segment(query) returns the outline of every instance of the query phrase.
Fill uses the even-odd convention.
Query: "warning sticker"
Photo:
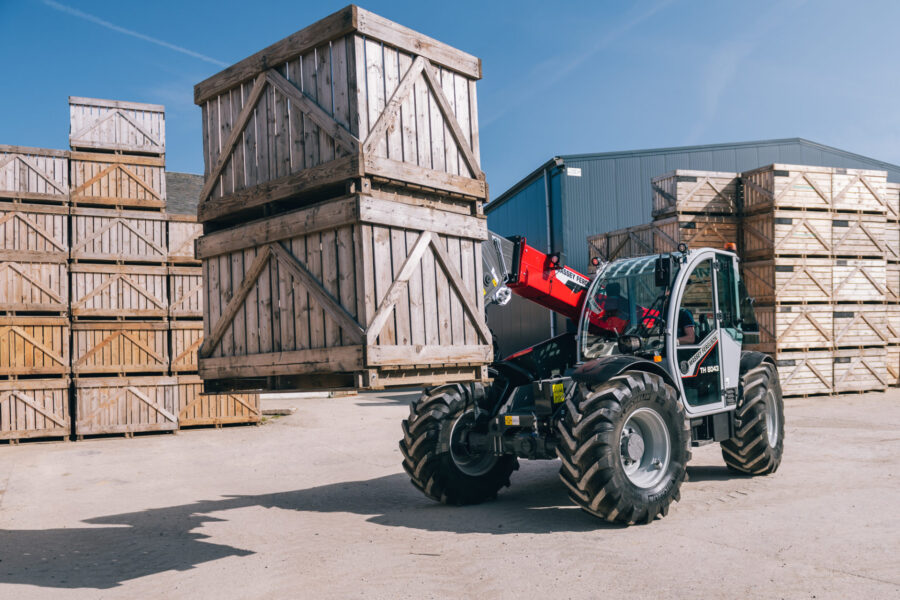
[[[553,403],[556,404],[563,403],[565,400],[564,386],[563,383],[556,383],[552,385],[553,397]]]

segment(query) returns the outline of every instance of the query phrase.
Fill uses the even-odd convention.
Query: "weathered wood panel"
[[[889,383],[886,365],[886,348],[871,348],[869,349],[839,350],[834,352],[833,365],[834,391],[838,393],[845,392],[860,392],[884,390]]]
[[[832,217],[830,213],[819,211],[791,211],[779,209],[744,217],[741,222],[742,236],[741,254],[744,259],[766,259],[781,255],[831,256],[833,247],[832,240]],[[848,227],[838,233],[847,233]]]
[[[87,206],[95,205],[100,206],[132,207],[146,209],[163,209],[166,205],[165,162],[163,158],[125,156],[94,153],[73,152],[70,162],[70,197],[72,204]]]
[[[885,224],[883,242],[885,259],[892,261],[900,261],[900,221],[892,220],[887,220]]]
[[[167,331],[168,324],[163,322],[77,322],[72,324],[72,370],[75,374],[136,373],[167,372],[169,365]]]
[[[203,382],[198,376],[178,376],[178,410],[179,427],[244,423],[257,423],[261,420],[260,399],[259,394],[243,393],[203,394]]]
[[[900,183],[890,182],[885,182],[885,193],[886,215],[889,220],[900,220]]]
[[[833,355],[831,351],[813,351],[811,352],[788,352],[777,354],[775,357],[781,385],[784,396],[791,397],[820,394],[829,394],[833,392],[834,384]]]
[[[69,97],[70,117],[69,144],[74,149],[105,150],[163,155],[165,151],[165,107],[160,105],[76,97]]]
[[[609,235],[607,233],[593,235],[588,237],[588,243],[589,263],[588,270],[591,274],[595,272],[596,268],[593,264],[594,257],[605,262],[609,254]]]
[[[654,223],[612,231],[607,234],[607,244],[608,250],[606,256],[600,255],[601,260],[610,261],[622,258],[628,258],[642,256],[654,253]]]
[[[170,325],[171,371],[177,373],[197,372],[198,368],[198,352],[203,340],[203,323],[199,321],[171,322]]]
[[[834,256],[847,257],[861,257],[886,258],[887,249],[885,243],[887,235],[887,223],[883,214],[850,213],[833,213],[832,218],[832,230],[833,250]]]
[[[886,196],[886,185],[887,173],[883,171],[852,169],[836,169],[833,172],[832,188],[833,194],[832,208],[837,211],[865,211],[873,213],[886,214],[888,210],[888,204]]]
[[[0,198],[22,200],[45,201],[63,204],[67,202],[69,193],[68,152],[64,151],[4,145],[0,145]]]
[[[653,213],[655,217],[683,212],[710,215],[722,215],[737,216],[739,176],[737,173],[682,170],[676,170],[669,173],[655,177],[651,181],[653,193]]]
[[[817,258],[777,257],[769,260],[742,263],[742,276],[749,295],[759,303],[766,304],[793,302],[803,303],[818,302],[831,302],[833,295],[832,259]]]
[[[900,263],[896,262],[888,262],[886,265],[886,271],[885,300],[888,302],[896,302],[900,301]]]
[[[162,263],[166,261],[168,253],[167,236],[167,224],[164,215],[147,211],[128,211],[98,208],[73,208],[71,212],[72,238],[71,258],[75,260]]]
[[[162,266],[146,266],[103,264],[74,264],[70,266],[71,276],[71,314],[76,317],[166,317],[168,312],[167,269]]]
[[[63,375],[69,373],[69,321],[63,317],[0,317],[0,376],[15,375]]]
[[[175,430],[177,426],[177,380],[173,377],[150,376],[145,377],[77,379],[75,383],[76,405],[76,417],[75,432],[77,436],[104,434]]]
[[[168,284],[170,293],[169,316],[173,318],[203,318],[203,302],[204,296],[202,271],[200,267],[168,267],[169,279]]]
[[[677,216],[653,221],[652,226],[654,238],[653,245],[655,253],[662,253],[676,251],[680,243],[684,243],[690,248],[708,247],[722,249],[729,243],[736,245],[739,241],[739,222],[737,217],[681,214]]]
[[[756,305],[754,311],[759,327],[759,343],[749,344],[747,349],[757,350],[771,354],[785,350],[832,349],[834,340],[833,309],[830,305],[788,305],[762,306]]]
[[[800,209],[831,210],[833,194],[832,180],[835,169],[824,167],[815,167],[795,165],[772,164],[754,170],[742,173],[741,177],[743,190],[743,212],[748,214],[775,209]]]
[[[889,303],[884,306],[886,322],[886,335],[888,345],[900,345],[900,305],[893,303]]]
[[[834,339],[835,347],[839,348],[869,346],[884,346],[889,340],[888,316],[885,305],[875,304],[857,304],[841,305],[833,305]]]
[[[69,282],[66,263],[49,262],[24,262],[0,261],[0,312],[15,312],[19,313],[36,312],[67,312],[69,307]]]
[[[70,436],[71,426],[69,406],[69,378],[57,379],[29,379],[14,381],[0,381],[0,439],[14,440],[30,438]]]
[[[0,260],[55,262],[66,262],[69,252],[69,237],[68,208],[63,206],[9,203],[0,203]]]
[[[168,262],[174,264],[200,264],[195,255],[195,241],[202,235],[203,227],[196,221],[196,217],[191,216],[168,214],[167,218],[168,224]]]
[[[900,385],[900,346],[896,345],[886,347],[886,385],[891,386],[895,386]]]
[[[886,261],[877,259],[836,259],[833,265],[833,301],[838,302],[880,302],[885,300],[886,294]]]

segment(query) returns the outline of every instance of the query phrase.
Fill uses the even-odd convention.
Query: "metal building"
[[[558,156],[549,160],[487,205],[485,209],[490,230],[502,235],[522,235],[528,239],[528,243],[541,250],[563,253],[564,263],[583,273],[587,273],[588,257],[586,238],[591,235],[649,222],[651,218],[651,178],[678,169],[740,172],[775,163],[886,170],[889,181],[900,182],[900,166],[798,138],[773,140],[605,153]],[[497,336],[503,353],[509,353],[564,331],[567,326],[565,320],[529,302],[515,298],[506,307],[490,307],[487,312],[489,324]]]

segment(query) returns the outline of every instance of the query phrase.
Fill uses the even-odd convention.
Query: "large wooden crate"
[[[163,266],[100,264],[72,264],[70,268],[71,274],[71,313],[73,317],[126,317],[135,318],[166,317],[168,313],[167,269]]]
[[[608,250],[605,256],[599,256],[605,261],[649,255],[654,253],[654,224],[646,224],[613,231],[606,234],[608,239]]]
[[[76,436],[121,433],[129,434],[139,432],[177,430],[177,380],[173,377],[153,377],[105,378],[77,379],[75,383],[76,404],[75,413],[75,432]]]
[[[772,164],[741,174],[743,197],[742,209],[744,214],[751,214],[779,209],[799,209],[832,210],[832,178],[834,169],[826,167],[818,167],[778,164]]]
[[[834,346],[838,348],[869,346],[884,346],[889,340],[888,316],[885,305],[879,304],[855,304],[843,305],[839,304],[833,306]]]
[[[63,317],[46,317],[24,316],[6,317],[0,316],[0,377],[26,375],[66,375],[69,371],[69,320]]]
[[[885,224],[883,241],[884,251],[884,256],[887,260],[894,261],[900,261],[900,221],[888,219]]]
[[[832,255],[832,217],[829,212],[817,211],[791,211],[778,209],[743,217],[741,224],[742,238],[741,253],[745,260],[770,258],[781,255],[828,256]]]
[[[74,149],[105,150],[132,153],[161,155],[165,153],[165,106],[151,104],[76,97],[69,97],[70,117],[69,144]]]
[[[488,194],[480,164],[475,82],[481,77],[481,60],[355,6],[350,6],[284,39],[195,86],[195,101],[202,109],[204,151],[207,181],[201,194],[198,215],[202,223],[229,217],[240,223],[236,214],[268,203],[336,185],[342,190],[347,179],[372,176],[481,200]]]
[[[838,302],[881,302],[885,300],[886,294],[886,261],[881,259],[836,259],[833,265],[833,301]]]
[[[832,230],[833,252],[835,256],[854,257],[887,258],[886,254],[887,222],[883,214],[854,213],[832,213]]]
[[[62,206],[10,203],[0,203],[0,260],[55,262],[64,262],[68,259],[69,249],[69,238],[68,207]]]
[[[739,177],[738,173],[682,170],[676,170],[669,173],[655,177],[651,181],[653,193],[653,216],[659,216],[685,212],[709,215],[723,215],[736,216],[738,209],[738,199]]]
[[[195,255],[195,241],[202,235],[203,229],[202,225],[198,223],[195,216],[185,215],[167,214],[168,226],[168,262],[174,264],[200,264]]]
[[[166,207],[165,160],[160,157],[128,156],[96,153],[72,152],[70,163],[70,198],[73,205],[129,207],[145,209],[161,209]]]
[[[203,381],[197,376],[178,376],[178,418],[180,427],[245,423],[258,423],[261,419],[260,398],[259,394],[243,393],[203,394]]]
[[[886,265],[886,269],[885,300],[888,302],[896,302],[900,301],[900,263],[896,262],[888,262]]]
[[[168,324],[164,322],[109,322],[77,322],[72,324],[72,370],[76,375],[91,374],[110,374],[165,373],[169,367],[167,331]]]
[[[73,260],[160,263],[166,262],[168,252],[165,215],[147,211],[128,211],[98,208],[73,208],[71,212],[72,234],[72,243],[71,256]]]
[[[883,307],[886,321],[885,333],[888,345],[900,345],[900,304],[894,303],[888,303]]]
[[[900,220],[900,183],[890,182],[885,182],[885,198],[887,218],[891,220]]]
[[[483,378],[492,355],[490,334],[483,317],[481,241],[487,237],[484,219],[395,202],[366,195],[353,195],[203,237],[197,245],[202,261],[206,309],[204,313],[205,341],[200,353],[200,375],[205,379],[285,377],[282,388],[329,387],[377,388],[396,385],[422,385]]]
[[[814,305],[786,305],[754,306],[754,311],[759,327],[758,343],[748,344],[746,348],[772,354],[785,350],[798,350],[829,349],[833,347],[833,310],[830,305],[822,304]]]
[[[889,383],[886,365],[886,348],[877,348],[842,350],[834,351],[833,366],[834,392],[838,393],[845,392],[861,392],[883,390]]]
[[[900,345],[891,345],[886,348],[886,384],[890,386],[897,386],[900,382]]]
[[[748,262],[742,263],[742,274],[749,296],[762,304],[786,303],[791,302],[801,303],[832,302],[832,259],[821,258],[776,257],[769,260]]]
[[[886,183],[887,175],[886,171],[834,168],[832,178],[832,208],[837,211],[848,211],[855,212],[864,211],[872,213],[884,214],[888,213],[888,201],[886,195]]]
[[[203,341],[203,323],[199,321],[170,322],[170,337],[171,373],[179,373],[196,372],[198,368],[198,352]]]
[[[41,437],[55,437],[70,436],[71,426],[69,406],[69,378],[58,379],[28,379],[13,381],[0,381],[0,439],[13,440]]]
[[[15,146],[0,145],[0,198],[9,199],[67,203],[69,190],[68,152],[64,151]]]
[[[67,312],[69,307],[69,281],[66,264],[54,262],[24,262],[0,261],[0,313],[54,312],[61,313]]]
[[[203,301],[204,297],[202,271],[200,267],[168,267],[169,278],[168,285],[170,292],[169,314],[170,318],[203,318]]]
[[[673,217],[655,220],[652,224],[654,253],[663,253],[676,251],[679,244],[684,243],[690,248],[710,247],[720,249],[724,248],[727,243],[737,244],[739,240],[739,221],[737,217],[681,214]]]
[[[833,357],[831,351],[804,351],[802,352],[785,352],[776,354],[775,358],[782,390],[784,396],[791,397],[832,393],[834,388]]]

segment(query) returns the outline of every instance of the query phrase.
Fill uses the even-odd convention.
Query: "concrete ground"
[[[717,445],[696,449],[681,499],[668,517],[648,525],[623,528],[606,524],[571,506],[557,477],[557,462],[525,462],[496,502],[465,508],[445,507],[421,497],[402,473],[397,442],[411,393],[286,401],[299,410],[262,426],[190,431],[170,435],[0,447],[0,598],[442,598],[446,597],[587,598],[900,598],[900,389],[887,393],[788,401],[785,458],[777,475],[756,479],[737,477],[725,470]]]

